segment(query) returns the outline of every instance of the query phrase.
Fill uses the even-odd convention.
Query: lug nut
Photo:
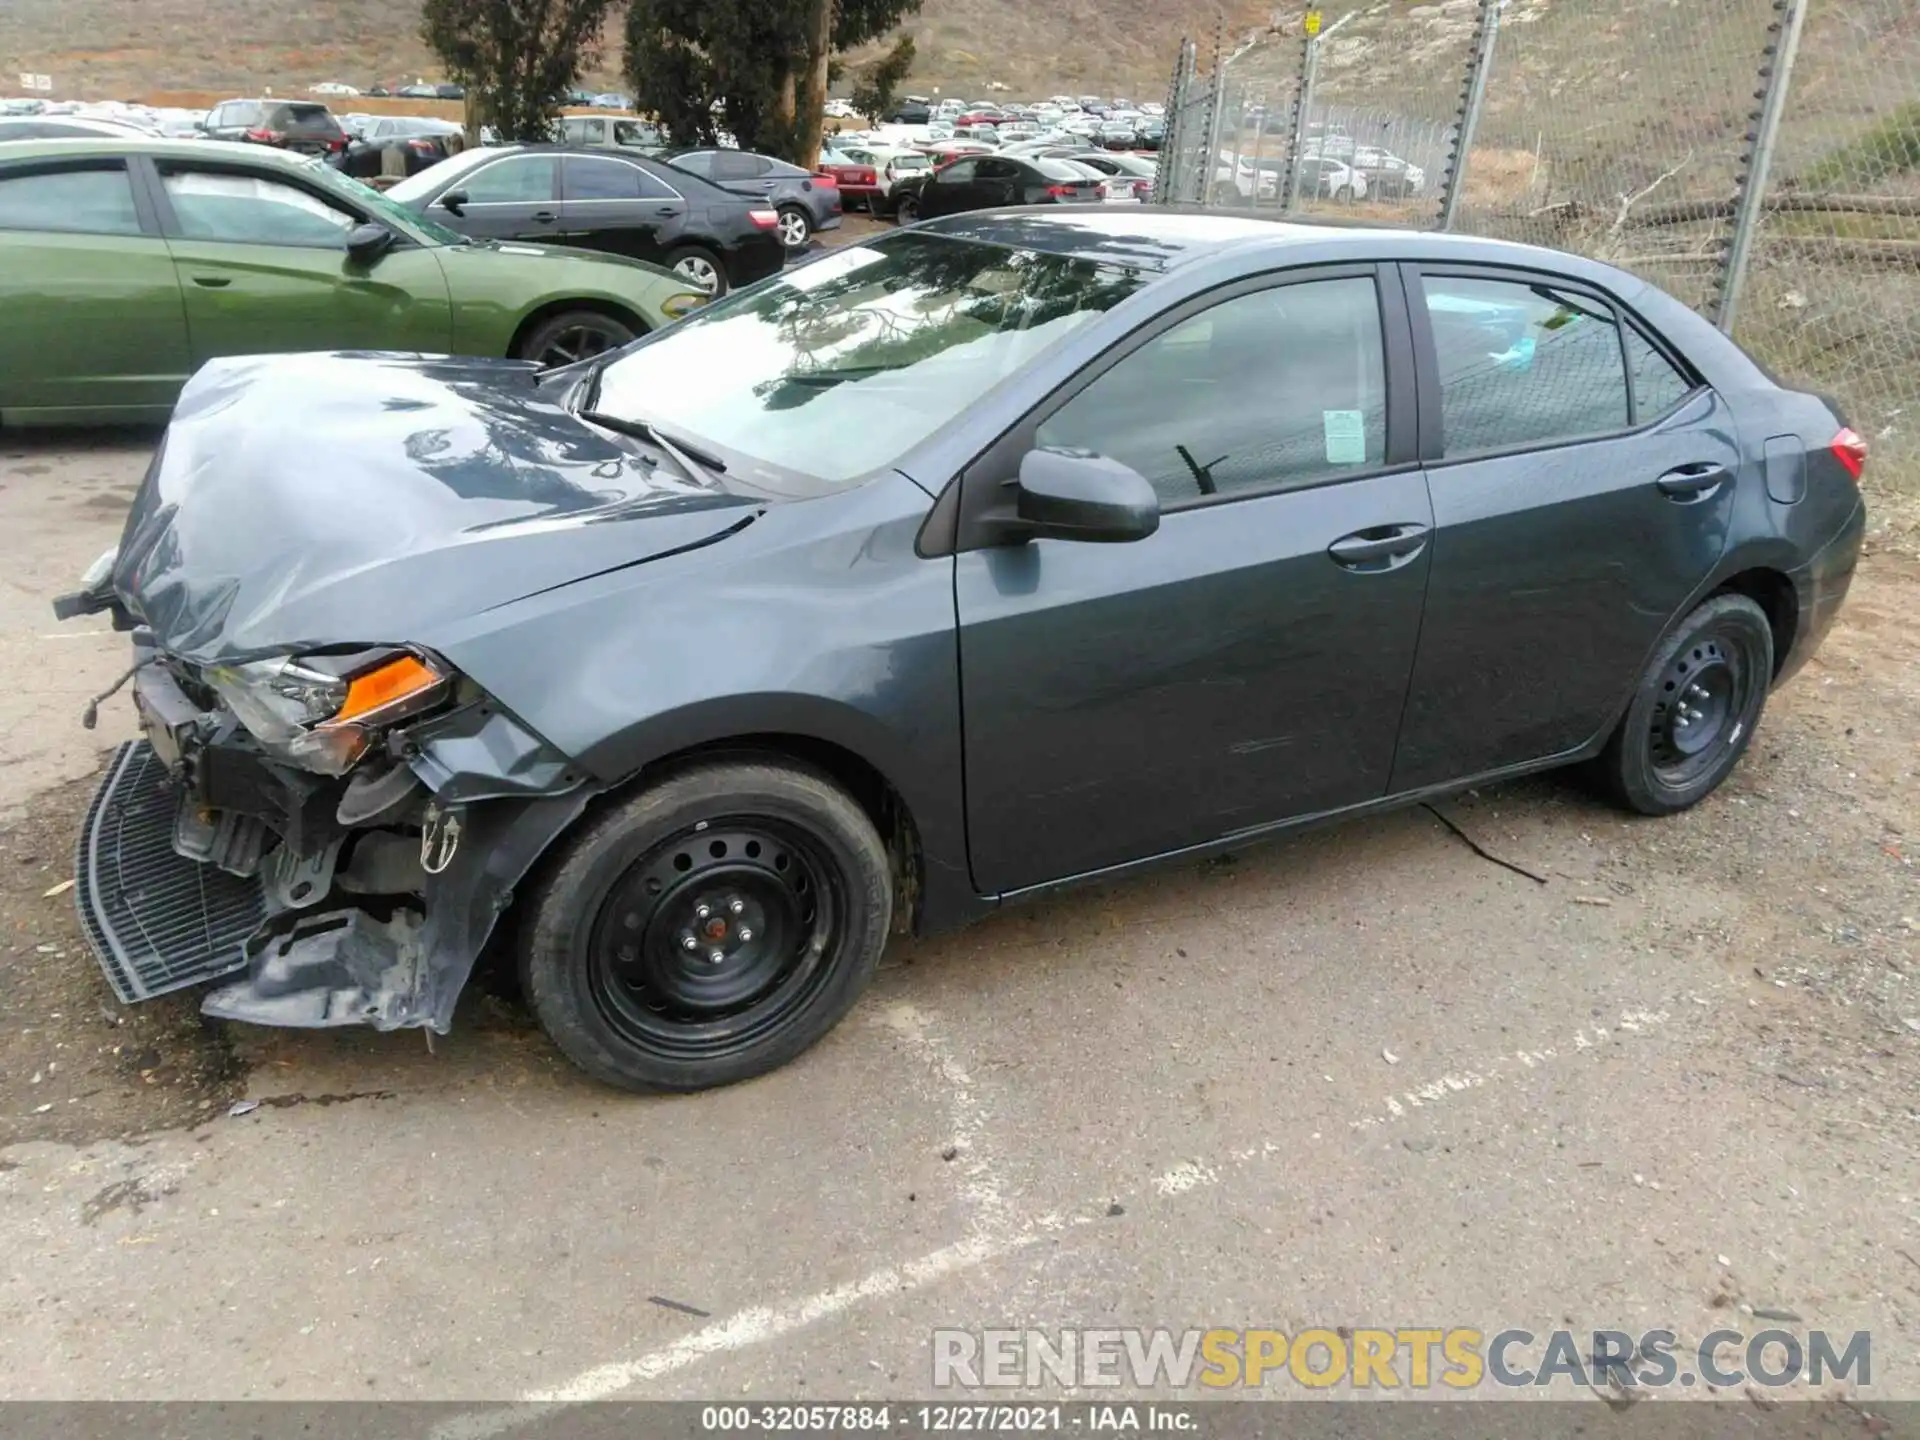
[[[707,919],[711,914],[711,907],[703,902],[695,906],[695,912],[696,918],[703,920]]]
[[[731,913],[737,916],[743,913],[745,908],[743,901],[737,897],[730,900],[728,907]]]
[[[738,938],[743,942],[751,941],[753,937],[753,933],[751,929],[743,926],[738,929]]]
[[[681,938],[681,944],[684,950],[693,951],[698,948],[698,943],[695,937],[690,934],[684,934]]]
[[[711,964],[718,965],[724,961],[725,956],[723,951],[717,948],[709,951],[707,958]]]

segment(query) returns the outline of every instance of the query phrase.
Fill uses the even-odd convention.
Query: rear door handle
[[[1328,547],[1327,554],[1337,563],[1348,569],[1371,571],[1390,569],[1416,557],[1426,544],[1430,527],[1412,522],[1371,527],[1334,540]]]
[[[1700,498],[1732,477],[1727,465],[1715,462],[1702,462],[1678,467],[1663,474],[1656,482],[1659,489],[1668,497],[1683,501]]]
[[[230,277],[213,275],[195,275],[191,278],[195,284],[202,287],[215,289],[224,288],[230,285],[231,281]]]
[[[542,210],[534,212],[530,218],[536,223],[549,224],[554,222],[559,218],[555,212]]]

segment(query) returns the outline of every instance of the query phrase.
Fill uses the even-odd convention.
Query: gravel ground
[[[1753,754],[1719,796],[1671,821],[1629,820],[1552,777],[1460,797],[1439,811],[1479,846],[1545,882],[1488,862],[1431,811],[1407,811],[1000,915],[969,932],[897,948],[868,999],[826,1043],[780,1074],[715,1095],[642,1101],[594,1088],[555,1057],[503,981],[483,978],[433,1054],[416,1034],[268,1032],[202,1022],[187,999],[119,1007],[82,947],[63,882],[92,771],[131,724],[124,699],[84,732],[79,708],[117,675],[123,642],[86,622],[54,627],[44,604],[110,542],[152,437],[0,440],[0,659],[15,679],[0,707],[0,1185],[0,1397],[511,1399],[535,1394],[789,1397],[928,1394],[931,1328],[996,1324],[1670,1326],[1688,1337],[1774,1309],[1875,1337],[1873,1399],[1920,1397],[1911,1339],[1920,1329],[1920,752],[1920,558],[1877,541],[1825,650],[1771,705]]]

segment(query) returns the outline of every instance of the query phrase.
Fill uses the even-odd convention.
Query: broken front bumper
[[[130,1002],[238,974],[202,1001],[208,1014],[255,1023],[314,1028],[366,1023],[380,1029],[425,1026],[444,1033],[473,964],[528,868],[596,794],[540,741],[491,706],[475,705],[417,726],[406,738],[419,793],[438,820],[434,845],[424,844],[419,826],[391,818],[360,827],[339,820],[333,788],[305,789],[308,777],[266,766],[244,746],[194,745],[194,722],[170,714],[179,692],[157,676],[138,704],[149,737],[120,746],[89,808],[78,846],[75,893],[82,925],[117,996]],[[245,787],[214,778],[252,775]]]

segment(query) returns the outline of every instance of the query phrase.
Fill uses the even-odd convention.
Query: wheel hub
[[[817,958],[827,940],[819,883],[807,854],[778,834],[756,828],[713,827],[655,848],[623,876],[609,895],[593,940],[595,956],[615,1004],[632,1016],[675,1024],[697,1024],[739,1014],[766,999]]]
[[[1729,739],[1737,708],[1738,678],[1733,662],[1718,640],[1708,636],[1675,657],[1661,681],[1661,692],[1652,717],[1654,759],[1658,765],[1678,765],[1690,761]]]

